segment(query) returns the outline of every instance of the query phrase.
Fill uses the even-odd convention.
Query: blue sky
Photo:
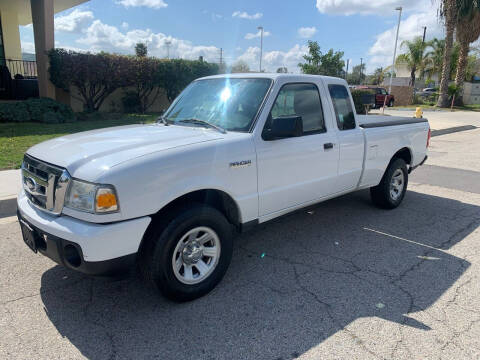
[[[398,14],[393,8],[402,5],[404,9],[399,41],[421,35],[423,26],[428,26],[427,38],[442,36],[442,30],[436,16],[437,2],[429,0],[379,0],[371,4],[364,0],[256,1],[252,0],[234,1],[202,0],[91,0],[73,9],[57,14],[55,21],[55,46],[88,51],[106,51],[122,53],[133,53],[134,44],[139,41],[147,43],[151,55],[162,57],[167,55],[167,42],[171,42],[169,56],[193,59],[201,55],[209,61],[219,61],[221,47],[224,51],[224,58],[229,64],[239,60],[246,61],[253,70],[258,68],[260,45],[257,26],[263,26],[265,31],[263,54],[263,69],[274,72],[278,66],[286,66],[290,72],[299,72],[297,65],[306,51],[307,40],[318,41],[323,51],[331,49],[345,51],[344,59],[351,59],[351,66],[360,63],[360,57],[367,63],[367,69],[372,71],[376,66],[389,66],[392,58],[395,26]],[[32,26],[21,27],[22,49],[32,53],[33,45]]]

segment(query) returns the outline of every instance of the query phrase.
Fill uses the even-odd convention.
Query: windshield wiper
[[[164,116],[160,116],[157,118],[157,122],[158,121],[162,123],[166,126],[169,126],[169,124],[167,120],[166,120]]]
[[[206,121],[194,118],[190,118],[192,119],[184,119],[177,121],[180,123],[188,123],[200,125],[204,125],[203,126],[212,128],[218,131],[223,134],[226,134],[227,132],[225,129],[217,125],[210,123]]]

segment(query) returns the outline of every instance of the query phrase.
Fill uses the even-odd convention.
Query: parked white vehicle
[[[18,198],[18,214],[25,242],[34,250],[69,268],[89,274],[104,275],[118,272],[136,261],[145,277],[154,283],[165,296],[180,301],[190,300],[208,293],[224,276],[232,257],[232,234],[306,206],[356,190],[370,188],[373,202],[380,207],[392,210],[402,202],[407,188],[409,172],[425,161],[430,132],[427,119],[356,115],[347,83],[339,78],[305,75],[263,74],[237,74],[202,78],[191,83],[172,104],[158,123],[117,127],[80,133],[53,139],[30,148],[25,155],[23,166],[23,189]]]

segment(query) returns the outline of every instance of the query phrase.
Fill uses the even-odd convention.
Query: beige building
[[[2,84],[0,87],[0,91],[5,90],[8,74],[13,79],[17,74],[17,77],[30,78],[38,77],[38,88],[40,96],[45,97],[56,98],[55,87],[50,82],[48,76],[48,62],[47,51],[54,47],[54,14],[68,9],[85,2],[89,0],[0,0],[0,65],[2,68]],[[33,24],[36,58],[36,62],[22,61],[22,55],[20,37],[19,26]]]

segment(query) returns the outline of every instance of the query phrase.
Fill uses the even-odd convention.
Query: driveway
[[[392,211],[379,210],[370,204],[368,190],[354,193],[264,224],[236,239],[232,264],[225,278],[213,292],[197,301],[181,304],[169,302],[148,287],[134,274],[123,280],[92,279],[57,266],[46,258],[33,254],[22,242],[18,224],[12,216],[0,218],[0,239],[3,250],[0,254],[0,358],[17,359],[134,359],[148,358],[169,359],[326,359],[365,358],[371,359],[480,358],[480,155],[480,129],[473,128],[432,137],[431,156],[426,165],[412,174],[407,195],[402,206]],[[468,159],[457,146],[468,148]]]

